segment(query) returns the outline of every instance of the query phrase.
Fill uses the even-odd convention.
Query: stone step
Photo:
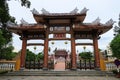
[[[9,72],[5,74],[1,75],[4,76],[115,76],[111,73],[113,72],[98,71],[15,71],[13,72]]]

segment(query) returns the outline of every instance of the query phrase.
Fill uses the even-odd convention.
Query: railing
[[[85,69],[83,70],[90,69],[94,69],[95,67],[95,61],[93,60],[79,60],[81,61],[77,62],[77,69],[81,69],[79,70]],[[71,69],[71,63],[70,62],[66,62],[66,69]]]
[[[77,69],[85,69],[83,70],[90,69],[94,69],[95,67],[95,62],[94,61],[86,60],[79,60],[81,61],[77,62]],[[10,70],[14,71],[16,67],[16,61],[0,61],[0,70],[9,70],[12,71]],[[26,63],[25,67],[28,69],[42,69],[43,67],[43,61],[37,61],[39,62],[31,61],[26,61]],[[110,61],[112,62],[105,61],[105,70],[107,71],[111,71],[117,69],[117,66],[113,63],[115,62]],[[48,62],[48,69],[54,69],[54,63],[52,62]],[[66,62],[66,69],[71,69],[71,63],[69,62],[70,63]]]
[[[42,60],[40,61],[26,61],[25,64],[25,68],[28,69],[43,69],[43,61]],[[54,65],[53,61],[49,61],[48,64],[48,69],[54,69]]]
[[[117,69],[117,66],[113,63],[115,62],[105,62],[106,70],[107,71],[111,71]]]
[[[43,61],[26,61],[25,64],[25,68],[28,69],[42,69],[43,67]]]
[[[0,70],[9,70],[12,71],[10,70],[14,71],[15,69],[16,61],[0,61]]]
[[[80,69],[86,69],[84,70],[89,69],[94,69],[95,67],[95,61],[93,60],[81,60],[79,61],[81,62],[77,63],[77,68]]]

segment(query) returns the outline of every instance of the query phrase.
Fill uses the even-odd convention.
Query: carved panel
[[[45,35],[43,34],[29,34],[27,37],[27,38],[32,39],[39,39],[37,38],[41,39],[45,38]]]
[[[66,38],[66,34],[65,34],[59,33],[61,34],[54,34],[53,38],[61,39],[62,38]]]
[[[75,38],[78,39],[92,39],[92,35],[90,34],[75,34]]]
[[[55,31],[61,32],[66,31],[70,31],[70,27],[66,26],[68,27],[64,26],[53,26],[55,27],[50,27],[49,31],[52,32],[57,32]]]

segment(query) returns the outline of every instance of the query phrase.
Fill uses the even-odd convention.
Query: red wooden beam
[[[44,46],[44,44],[42,43],[28,43],[27,46]]]
[[[91,45],[92,47],[93,43],[76,43],[76,46],[81,45]]]

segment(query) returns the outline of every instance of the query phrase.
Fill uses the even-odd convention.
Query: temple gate
[[[44,9],[43,11],[42,9],[42,14],[38,14],[40,13],[34,9],[32,10],[33,16],[35,20],[38,23],[32,24],[28,24],[26,21],[22,20],[20,25],[11,25],[9,21],[8,26],[7,28],[12,32],[22,37],[19,38],[22,40],[21,61],[20,66],[21,69],[23,69],[25,68],[25,62],[26,50],[26,46],[35,45],[45,46],[44,47],[44,58],[43,69],[47,70],[48,68],[48,46],[49,41],[54,40],[67,40],[71,41],[71,68],[72,70],[76,70],[77,69],[76,58],[76,46],[81,45],[89,45],[93,46],[94,50],[95,64],[96,68],[100,68],[99,50],[98,49],[98,39],[100,39],[100,35],[106,32],[111,29],[114,22],[112,19],[105,23],[106,24],[101,24],[100,21],[100,19],[98,18],[94,21],[91,23],[85,23],[83,22],[86,16],[88,9],[84,8],[79,14],[76,10],[77,9],[75,9],[69,13],[50,13]],[[74,41],[78,39],[88,39],[93,40],[93,43],[77,43]],[[27,43],[27,40],[31,40],[34,39],[40,39],[44,40],[44,43]],[[66,34],[70,34],[70,38],[66,38]],[[50,36],[48,35],[53,34],[53,38],[48,37]]]

